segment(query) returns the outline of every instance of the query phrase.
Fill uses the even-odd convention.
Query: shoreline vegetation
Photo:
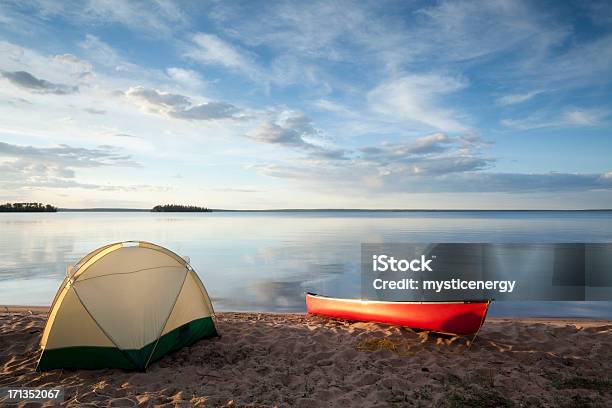
[[[82,208],[61,208],[48,204],[19,202],[21,203],[12,203],[0,204],[0,213],[5,212],[230,212],[253,213],[314,213],[318,212],[337,213],[558,213],[562,212],[583,213],[611,212],[612,208],[574,209],[403,209],[399,208],[381,209],[355,208],[289,208],[267,209],[230,209],[212,208],[189,205],[171,204],[157,205],[152,208],[120,208],[104,207]]]
[[[347,213],[351,212],[358,213],[558,213],[562,212],[577,213],[587,213],[608,212],[612,211],[612,209],[501,209],[497,210],[487,209],[349,209],[337,209],[331,208],[309,209],[227,209],[207,208],[205,212],[229,212],[252,213],[312,213],[317,212],[340,213]],[[159,212],[152,209],[140,208],[102,208],[58,208],[57,212]]]
[[[205,207],[202,207],[190,205],[166,204],[164,205],[158,205],[154,207],[149,211],[154,212],[212,212],[212,210]]]
[[[58,208],[49,204],[35,203],[20,202],[16,203],[12,203],[0,204],[0,212],[57,212]]]

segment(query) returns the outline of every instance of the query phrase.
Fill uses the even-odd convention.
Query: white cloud
[[[115,49],[103,41],[95,35],[87,34],[85,38],[79,45],[86,53],[91,60],[103,66],[109,67],[117,71],[135,71],[138,67],[124,59]]]
[[[94,69],[91,63],[87,61],[82,60],[71,54],[65,53],[67,54],[57,55],[53,56],[53,59],[62,63],[66,66],[70,68],[72,74],[81,77],[86,77],[93,74]]]
[[[192,70],[185,69],[176,67],[173,67],[166,69],[167,75],[173,80],[182,85],[188,88],[199,88],[203,86],[204,82],[198,73]]]
[[[82,83],[88,79],[94,68],[86,61],[81,60],[70,54],[50,56],[38,52],[18,45],[10,42],[0,40],[0,70],[10,72],[24,71],[29,73],[33,76],[50,82],[68,84],[72,86],[76,82]]]
[[[14,189],[35,188],[68,188],[107,189],[111,187],[79,182],[75,180],[75,168],[82,169],[100,167],[137,167],[141,165],[114,146],[102,145],[92,149],[65,145],[61,145],[50,147],[40,147],[17,145],[0,142],[0,188]]]
[[[504,119],[500,122],[504,126],[521,130],[526,130],[553,127],[582,126],[597,126],[602,124],[606,118],[610,116],[610,112],[602,109],[569,109],[560,114],[544,112],[538,112],[524,118],[510,119]]]
[[[315,101],[313,105],[319,109],[334,113],[340,115],[350,117],[355,117],[357,114],[347,107],[342,104],[325,99],[320,99]]]
[[[418,54],[431,57],[435,60],[451,60],[462,61],[488,57],[501,52],[521,48],[523,52],[538,54],[557,44],[569,35],[570,31],[568,27],[558,27],[551,18],[546,21],[546,13],[535,11],[532,5],[526,2],[501,0],[481,1],[444,1],[416,11],[423,18],[410,34]]]
[[[204,33],[197,33],[192,37],[193,43],[185,54],[186,57],[203,64],[218,65],[233,69],[252,77],[260,77],[259,69],[249,56],[247,52],[238,48],[223,40],[216,35]]]
[[[578,125],[591,126],[598,125],[601,121],[603,119],[609,115],[609,113],[601,110],[592,110],[578,109],[566,112],[563,116],[565,122],[570,125]]]
[[[503,106],[519,104],[527,101],[531,99],[537,95],[542,93],[542,91],[533,91],[525,93],[514,94],[506,95],[497,99],[497,103]]]
[[[425,161],[410,165],[396,165],[377,168],[370,165],[359,165],[354,164],[350,166],[326,164],[315,167],[298,164],[278,165],[274,164],[257,166],[253,168],[261,174],[272,177],[293,180],[291,184],[297,184],[312,191],[326,191],[334,195],[350,193],[363,194],[364,183],[369,193],[379,192],[390,193],[441,193],[445,192],[474,193],[496,192],[503,193],[524,194],[538,192],[553,193],[557,194],[575,191],[612,191],[612,179],[603,174],[594,173],[586,174],[560,173],[501,173],[481,170],[488,167],[486,163],[479,162],[477,158],[464,158],[458,157],[452,160],[434,161]],[[483,208],[483,202],[474,201],[472,207]],[[434,208],[440,208],[439,201]]]
[[[442,107],[443,96],[459,91],[468,85],[467,81],[461,78],[434,74],[425,74],[421,75],[406,75],[379,85],[368,94],[368,99],[371,109],[385,115],[392,120],[402,120],[426,125],[435,129],[446,131],[463,131],[468,128],[462,121],[459,114],[451,109]]]
[[[190,98],[184,95],[170,93],[154,89],[150,89],[138,86],[128,88],[125,94],[127,98],[140,107],[145,111],[152,113],[180,119],[203,120],[230,119],[236,119],[240,117],[240,109],[230,104],[222,102],[216,102],[196,103]]]
[[[165,35],[180,27],[186,26],[189,18],[172,1],[166,0],[141,1],[105,0],[87,0],[83,1],[75,0],[52,1],[44,0],[35,0],[31,5],[30,11],[43,21],[53,17],[60,16],[74,24],[89,25],[112,23],[120,24],[131,30],[146,32],[151,35]]]

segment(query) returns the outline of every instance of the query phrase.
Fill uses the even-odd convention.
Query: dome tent
[[[194,343],[200,339],[217,335],[213,319],[214,311],[206,290],[198,276],[185,259],[162,247],[142,241],[111,244],[100,248],[83,257],[68,275],[60,287],[52,304],[40,344],[42,351],[37,367],[39,371],[60,368],[118,368],[143,370],[151,363],[169,352]]]

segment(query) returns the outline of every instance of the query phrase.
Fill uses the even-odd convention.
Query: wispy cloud
[[[35,0],[19,10],[26,11],[30,16],[34,15],[43,20],[60,16],[73,24],[80,25],[118,24],[134,31],[146,32],[151,35],[167,35],[177,28],[188,24],[188,16],[173,2],[169,0],[139,1],[103,0],[90,0],[82,1],[68,0],[59,2],[44,0]]]
[[[203,86],[204,82],[200,75],[196,72],[192,70],[182,68],[174,67],[166,68],[166,72],[171,79],[180,84],[188,88],[199,88]]]
[[[364,153],[364,158],[367,159],[369,158],[384,161],[392,161],[397,158],[404,159],[412,156],[436,153],[440,153],[446,151],[456,138],[451,138],[441,133],[437,133],[420,137],[414,141],[401,143],[386,143],[378,147],[369,147],[361,148],[360,151]]]
[[[304,187],[322,190],[348,193],[361,191],[364,185],[370,192],[405,193],[442,193],[446,192],[475,193],[483,193],[487,192],[523,194],[534,193],[560,193],[578,191],[612,190],[612,179],[603,174],[546,173],[529,174],[515,173],[501,173],[478,171],[470,171],[471,163],[445,163],[446,168],[441,171],[428,173],[429,177],[423,177],[417,172],[404,170],[378,173],[367,167],[352,167],[350,171],[340,167],[328,167],[310,168],[297,165],[271,165],[257,166],[256,170],[268,176],[298,180]]]
[[[430,74],[423,75],[405,75],[399,78],[385,82],[368,93],[368,100],[372,110],[384,114],[392,120],[404,120],[427,125],[436,129],[447,131],[463,131],[467,129],[467,125],[463,124],[459,113],[449,108],[440,107],[441,99],[446,95],[459,91],[468,85],[467,81],[458,77]]]
[[[506,95],[497,99],[497,103],[502,106],[513,105],[522,103],[527,101],[533,98],[537,95],[543,92],[538,90],[536,91],[532,91],[524,93],[512,94]]]
[[[312,156],[335,160],[340,159],[345,159],[346,150],[328,147],[321,144],[321,131],[315,128],[311,120],[302,114],[296,114],[292,112],[281,112],[280,117],[276,122],[267,121],[260,124],[254,131],[247,133],[247,137],[260,143],[270,144],[300,149]]]
[[[510,119],[504,119],[500,122],[505,126],[514,129],[525,130],[553,127],[582,126],[597,126],[603,124],[606,119],[610,116],[611,112],[601,109],[587,109],[573,108],[566,110],[560,114],[547,112],[538,112],[524,118]]]
[[[32,92],[44,94],[50,94],[63,95],[78,92],[78,86],[72,86],[50,82],[43,79],[40,79],[25,71],[16,71],[14,72],[0,71],[1,76],[17,86]]]
[[[563,116],[564,121],[568,124],[573,125],[577,125],[592,126],[600,124],[602,120],[610,115],[610,112],[605,111],[600,109],[592,110],[586,109],[574,109],[566,112]]]
[[[125,94],[127,98],[135,103],[143,109],[149,112],[179,119],[200,120],[235,119],[240,118],[241,110],[230,104],[223,102],[194,103],[189,97],[178,94],[174,94],[153,89],[149,89],[139,86],[129,88]]]
[[[79,43],[79,45],[90,59],[103,66],[109,67],[117,71],[127,71],[134,70],[138,67],[134,64],[129,62],[119,54],[119,52],[96,36],[91,34],[87,34],[84,40]]]
[[[0,189],[63,188],[73,188],[96,189],[108,191],[121,190],[122,186],[102,185],[77,181],[75,169],[80,169],[102,167],[140,167],[139,163],[113,146],[99,146],[93,149],[63,145],[48,147],[39,147],[18,145],[0,142]],[[131,191],[137,191],[136,187]]]
[[[65,54],[57,55],[53,56],[53,60],[57,61],[63,64],[69,68],[72,74],[82,78],[85,78],[93,73],[93,68],[92,64],[79,58],[72,54],[67,53]]]
[[[216,65],[238,71],[251,77],[254,79],[261,78],[261,71],[248,52],[237,47],[225,41],[213,34],[201,33],[197,33],[192,37],[193,43],[185,53],[186,57],[202,64],[209,65]]]
[[[33,159],[60,164],[70,167],[87,167],[110,166],[138,166],[138,163],[132,160],[130,156],[120,153],[116,147],[105,145],[101,145],[93,149],[69,146],[64,144],[52,147],[40,147],[16,145],[3,142],[0,142],[0,156],[11,157],[21,159]]]
[[[83,110],[91,114],[98,115],[102,115],[106,114],[106,111],[101,109],[91,108],[84,108]]]

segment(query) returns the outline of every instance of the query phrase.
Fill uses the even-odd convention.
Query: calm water
[[[157,214],[153,213],[60,213],[50,214],[0,214],[0,304],[49,305],[65,274],[66,266],[75,263],[90,251],[108,243],[127,240],[145,240],[164,246],[183,256],[187,255],[206,286],[217,310],[304,311],[304,291],[312,291],[330,295],[360,297],[360,243],[365,242],[486,242],[504,243],[515,242],[612,242],[612,212],[438,212],[398,213],[388,212],[244,213]],[[612,318],[612,302],[495,302],[491,312],[495,315],[574,316]]]

